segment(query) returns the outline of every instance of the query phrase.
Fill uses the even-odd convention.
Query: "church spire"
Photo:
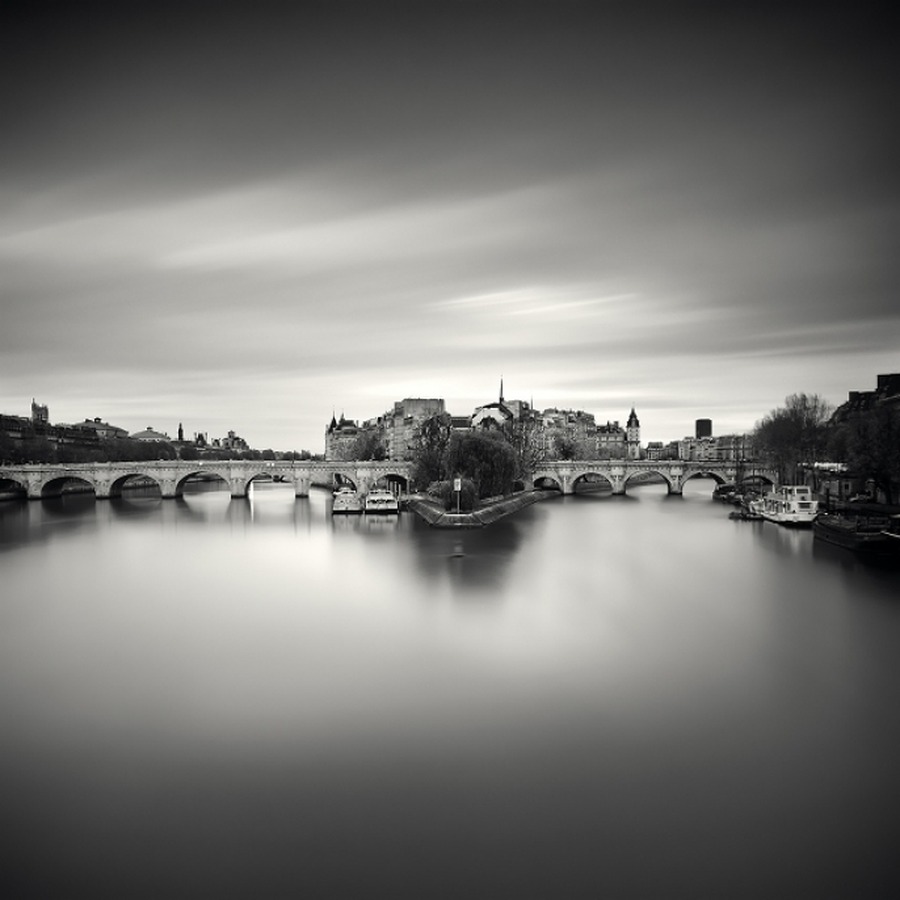
[[[499,402],[502,403],[504,402],[504,395],[503,378],[501,375],[500,383]]]

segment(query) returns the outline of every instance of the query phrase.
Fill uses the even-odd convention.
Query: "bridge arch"
[[[216,467],[205,467],[184,473],[177,478],[174,489],[174,494],[177,498],[183,495],[186,484],[191,483],[203,483],[216,484],[218,491],[222,489],[220,482],[224,484],[224,488],[231,489],[231,481],[227,469]]]
[[[731,483],[731,480],[727,474],[715,468],[708,468],[694,467],[685,470],[682,476],[682,485],[693,478],[712,478],[719,485]]]
[[[163,487],[158,478],[144,472],[134,472],[124,474],[116,478],[109,484],[109,497],[121,497],[124,489],[132,482],[136,479],[141,479],[144,483],[141,487],[151,487],[147,482],[151,482],[159,491],[161,495],[163,492]]]
[[[0,477],[0,499],[9,499],[18,497],[27,498],[28,494],[28,488],[27,479],[21,479],[4,475]]]
[[[676,485],[673,481],[671,477],[659,468],[646,468],[639,471],[633,471],[625,474],[622,482],[623,490],[625,494],[629,485],[636,486],[643,483],[659,483],[660,478],[665,484],[667,489],[667,493],[680,493],[680,485]]]
[[[290,477],[276,471],[262,463],[262,467],[255,471],[247,471],[233,479],[231,484],[232,496],[249,496],[250,488],[253,483],[258,481],[294,484],[296,492],[296,486]]]
[[[599,471],[595,469],[591,469],[583,472],[574,472],[571,477],[571,488],[573,493],[587,492],[592,490],[597,491],[605,491],[608,489],[611,493],[615,488],[615,483],[612,474]]]
[[[61,496],[65,493],[79,493],[84,494],[91,493],[96,497],[100,492],[98,483],[83,473],[76,474],[72,473],[62,473],[47,478],[40,483],[39,492],[42,499]]]
[[[772,487],[778,483],[777,477],[774,473],[759,471],[754,471],[741,476],[737,482],[742,485],[757,485],[761,486],[766,485]]]
[[[536,490],[555,490],[563,492],[563,486],[559,478],[554,475],[546,473],[537,473],[533,480],[533,485]]]
[[[348,486],[356,491],[359,490],[358,480],[351,477],[345,472],[340,472],[336,471],[331,473],[330,482],[331,487],[335,490],[343,486]]]
[[[408,480],[405,476],[395,472],[388,472],[379,475],[373,483],[373,486],[384,486],[391,490],[403,492],[408,490]]]

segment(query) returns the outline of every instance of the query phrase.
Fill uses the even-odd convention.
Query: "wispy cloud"
[[[0,169],[0,408],[14,412],[38,392],[59,418],[81,419],[90,396],[136,429],[153,420],[204,419],[212,406],[255,443],[318,448],[333,404],[360,418],[378,414],[403,394],[444,396],[458,413],[494,394],[501,372],[511,392],[547,405],[584,405],[601,418],[623,418],[622,405],[644,401],[646,436],[676,438],[699,412],[724,422],[738,409],[746,427],[793,390],[818,390],[834,401],[899,363],[900,321],[895,238],[900,209],[896,162],[895,48],[851,17],[821,11],[816,32],[792,10],[644,16],[576,3],[561,17],[555,8],[523,10],[514,22],[481,9],[423,10],[402,20],[330,12],[301,25],[287,9],[269,19],[204,17],[201,46],[190,29],[136,28],[112,15],[12,22],[7,65],[30,76],[3,79],[4,157]],[[59,51],[35,69],[30,51],[36,34]]]

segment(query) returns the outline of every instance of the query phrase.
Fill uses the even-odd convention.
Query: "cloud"
[[[820,10],[815,30],[798,10],[662,11],[651,17],[594,4],[521,8],[513,19],[491,6],[412,11],[400,20],[369,10],[236,17],[226,11],[201,23],[189,8],[172,17],[81,9],[49,22],[24,15],[10,24],[0,105],[7,127],[0,176],[0,395],[10,412],[37,391],[71,419],[109,408],[127,420],[129,404],[151,420],[204,419],[215,406],[218,421],[268,445],[318,447],[332,404],[359,418],[377,415],[403,394],[443,395],[457,412],[493,396],[499,377],[544,405],[586,405],[598,418],[624,418],[622,407],[645,400],[648,435],[678,436],[694,411],[740,410],[748,425],[793,390],[831,391],[834,398],[896,366],[900,316],[896,310],[898,198],[894,48],[869,22]],[[30,49],[45,47],[44,66],[34,67]]]

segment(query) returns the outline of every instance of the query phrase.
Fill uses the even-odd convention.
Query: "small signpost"
[[[456,511],[458,515],[460,512],[460,500],[461,482],[461,478],[455,477],[453,484],[453,488],[456,493],[457,504],[456,502],[457,509]]]

